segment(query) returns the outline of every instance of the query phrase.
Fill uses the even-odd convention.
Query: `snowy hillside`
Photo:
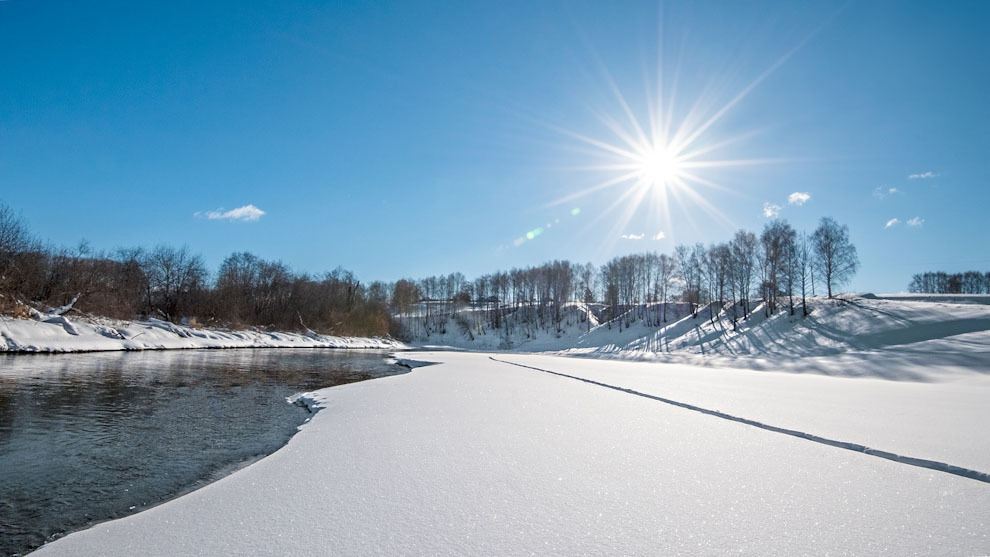
[[[711,361],[745,367],[778,366],[800,358],[804,367],[816,359],[833,366],[843,361],[828,356],[885,354],[887,364],[935,364],[945,366],[990,367],[990,307],[984,304],[887,298],[869,296],[834,299],[816,298],[809,300],[809,315],[802,318],[799,306],[794,317],[785,309],[767,318],[762,305],[755,307],[747,319],[740,319],[733,330],[731,307],[717,311],[706,307],[693,316],[686,304],[671,305],[669,322],[664,326],[655,326],[655,310],[640,307],[609,322],[596,324],[595,312],[580,305],[569,306],[561,329],[540,328],[520,322],[510,313],[505,318],[505,328],[494,330],[481,328],[477,309],[462,313],[443,332],[415,338],[414,344],[485,350],[550,351],[605,358]]]

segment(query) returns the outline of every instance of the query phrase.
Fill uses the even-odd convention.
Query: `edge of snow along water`
[[[309,330],[303,333],[251,330],[226,330],[189,327],[155,319],[144,321],[117,321],[101,319],[71,320],[62,315],[42,316],[38,319],[0,317],[0,352],[17,353],[47,353],[138,350],[254,348],[320,348],[396,350],[406,348],[405,344],[390,338],[350,337],[322,335]]]

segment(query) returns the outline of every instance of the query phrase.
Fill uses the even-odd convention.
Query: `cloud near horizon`
[[[251,203],[237,208],[225,211],[221,208],[216,210],[204,212],[196,212],[195,216],[212,220],[233,220],[251,222],[258,220],[267,213]]]
[[[780,206],[769,202],[765,202],[762,209],[763,215],[767,218],[774,218],[778,216],[780,212],[781,208]]]
[[[621,239],[632,240],[637,241],[645,238],[645,234],[640,233],[642,234],[625,234],[621,235]]]
[[[885,229],[889,229],[896,226],[900,224],[901,221],[897,218],[891,218],[885,223],[884,228]]]
[[[938,176],[938,173],[931,171],[924,171],[926,172],[910,174],[907,179],[917,180],[915,179],[928,179],[933,178]]]
[[[810,193],[806,192],[793,192],[788,197],[788,204],[800,206],[804,204],[811,199]]]

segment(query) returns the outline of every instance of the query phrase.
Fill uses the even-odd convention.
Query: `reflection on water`
[[[39,355],[0,355],[0,555],[22,554],[54,537],[88,524],[131,513],[218,478],[239,465],[271,452],[282,446],[310,414],[306,408],[286,403],[286,397],[298,392],[405,372],[404,368],[388,363],[381,352],[308,349],[269,349]]]

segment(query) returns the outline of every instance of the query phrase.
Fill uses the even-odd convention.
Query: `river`
[[[384,352],[322,349],[244,349],[240,350],[190,350],[52,355],[0,355],[0,555],[20,555],[64,534],[92,524],[139,511],[205,485],[280,448],[312,414],[306,406],[289,404],[285,398],[303,391],[402,373],[408,370],[388,361]]]

